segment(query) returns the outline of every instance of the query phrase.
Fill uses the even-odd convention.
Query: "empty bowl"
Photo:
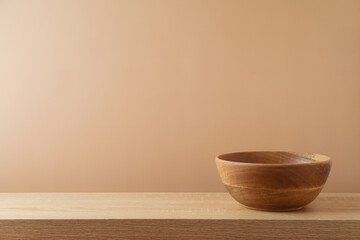
[[[330,171],[331,163],[330,157],[318,154],[306,153],[284,152],[238,152],[219,155],[216,159],[216,164],[223,183],[228,191],[235,200],[247,207],[252,209],[268,211],[291,211],[300,209],[314,200],[321,191],[326,181]]]

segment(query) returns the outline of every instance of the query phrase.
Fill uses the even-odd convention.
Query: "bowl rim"
[[[283,151],[282,151],[244,151],[240,152],[232,152],[221,154],[216,157],[216,161],[221,161],[229,163],[241,165],[256,166],[285,166],[304,165],[313,165],[323,163],[328,163],[332,164],[332,160],[329,156],[322,154],[306,152]],[[314,161],[310,162],[305,162],[283,163],[255,163],[247,162],[235,161],[223,159],[221,157],[232,154],[238,154],[241,153],[288,153],[297,155],[301,155],[302,157],[306,158],[306,155],[313,156],[315,156],[319,159],[307,158]]]

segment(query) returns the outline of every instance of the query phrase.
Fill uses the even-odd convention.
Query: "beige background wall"
[[[284,150],[323,153],[333,157],[334,163],[325,191],[330,192],[360,192],[360,1],[286,1],[279,1],[143,0],[115,1],[56,0],[0,1],[0,192],[49,191],[223,191],[213,159],[217,154],[235,151],[260,150]]]

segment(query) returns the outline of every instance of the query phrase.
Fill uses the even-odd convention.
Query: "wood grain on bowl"
[[[247,207],[260,210],[273,211],[288,211],[300,209],[314,200],[322,190],[330,171],[331,165],[331,161],[329,157],[323,155],[307,153],[277,152],[241,152],[220,155],[216,159],[216,163],[222,180],[226,188],[234,199]]]

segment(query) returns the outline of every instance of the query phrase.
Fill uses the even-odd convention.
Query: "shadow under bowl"
[[[230,194],[235,200],[247,207],[253,209],[267,211],[291,211],[300,209],[314,200],[321,191],[328,177],[331,167],[331,161],[330,157],[324,155],[309,153],[283,152],[243,152],[231,153],[219,155],[216,159],[216,164],[223,183]]]

